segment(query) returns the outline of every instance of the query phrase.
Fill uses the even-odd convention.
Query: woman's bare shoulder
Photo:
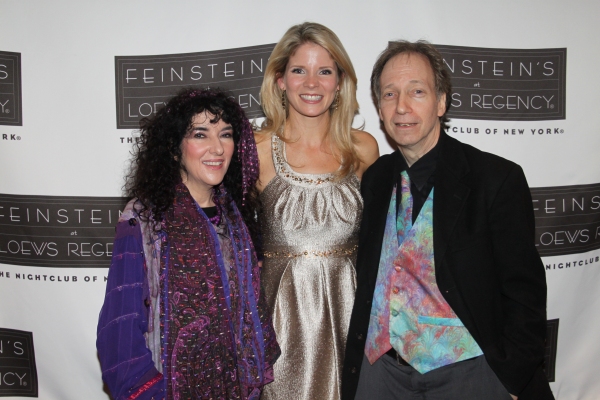
[[[259,145],[263,145],[266,143],[270,143],[270,140],[273,134],[270,130],[256,129],[254,131],[254,136],[257,146]]]
[[[259,168],[259,178],[256,183],[257,187],[260,193],[276,174],[271,154],[271,140],[273,133],[269,131],[255,131],[255,138],[260,165]]]
[[[365,131],[359,130],[352,130],[352,134],[355,142],[355,148],[361,161],[361,169],[362,171],[360,175],[373,163],[379,158],[379,152],[378,143],[376,139],[369,133]]]

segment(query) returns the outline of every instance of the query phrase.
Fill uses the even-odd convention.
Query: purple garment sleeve
[[[133,219],[128,221],[120,221],[117,226],[104,303],[100,313],[97,331],[97,346],[103,378],[115,400],[133,398],[141,400],[164,399],[164,380],[153,364],[151,351],[147,348],[144,334],[148,328],[148,310],[144,300],[148,292],[145,274],[145,267],[142,237],[139,221]]]

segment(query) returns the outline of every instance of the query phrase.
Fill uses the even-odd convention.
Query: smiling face
[[[235,148],[232,126],[221,119],[215,123],[211,123],[214,115],[204,112],[195,115],[192,121],[192,125],[184,137],[180,146],[182,155],[181,164],[185,169],[181,170],[182,180],[194,198],[202,208],[214,205],[212,201],[212,188],[222,182],[229,166]]]
[[[438,140],[440,133],[440,124],[439,117],[445,114],[445,94],[438,95],[436,91],[433,71],[426,57],[422,55],[413,53],[402,53],[389,60],[383,69],[380,80],[381,93],[379,108],[379,114],[387,132],[398,146],[407,160],[411,164],[434,147]]]
[[[335,97],[335,93],[339,88],[339,78],[336,64],[329,52],[322,47],[314,43],[305,43],[297,48],[295,52],[289,59],[283,75],[277,79],[278,86],[286,92],[290,116],[319,117],[327,113]]]

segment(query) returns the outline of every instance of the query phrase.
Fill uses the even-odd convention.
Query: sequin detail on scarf
[[[161,285],[164,295],[161,308],[163,340],[166,345],[163,357],[167,382],[167,397],[176,400],[208,398],[217,399],[257,399],[260,393],[260,387],[273,379],[270,366],[277,356],[278,350],[269,317],[262,319],[257,306],[260,290],[258,278],[259,272],[253,248],[246,228],[233,201],[227,206],[233,208],[233,213],[223,212],[222,222],[225,226],[224,232],[229,234],[231,249],[223,252],[216,232],[212,225],[193,199],[183,184],[178,184],[173,205],[166,213],[163,226],[166,236],[162,250],[164,268],[161,275]],[[228,197],[223,191],[217,193],[216,202],[225,201]],[[228,255],[229,260],[223,260],[223,254]]]

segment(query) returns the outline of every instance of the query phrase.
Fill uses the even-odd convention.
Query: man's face
[[[420,54],[412,53],[402,53],[390,59],[384,67],[380,79],[381,91],[380,95],[379,114],[387,132],[395,142],[406,157],[410,154],[414,158],[418,159],[434,147],[440,135],[440,126],[439,117],[445,114],[445,94],[438,96],[435,89],[435,84],[433,71],[426,57]]]

